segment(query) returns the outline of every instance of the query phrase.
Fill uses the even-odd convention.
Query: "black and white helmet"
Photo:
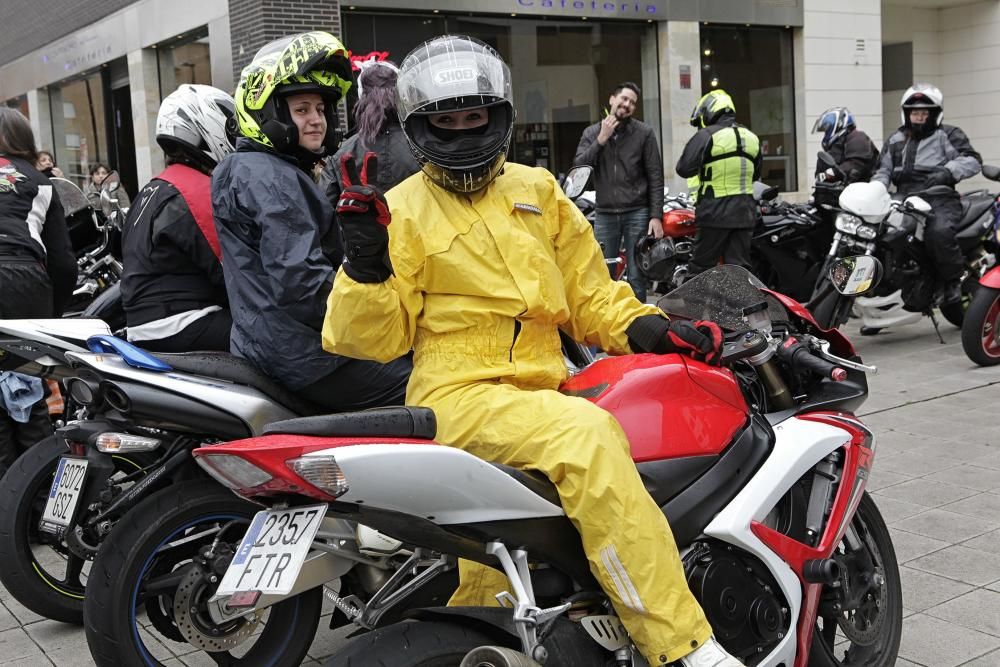
[[[401,63],[397,83],[397,108],[403,131],[423,172],[439,185],[453,192],[470,193],[486,187],[502,170],[512,135],[514,115],[510,70],[494,48],[473,37],[446,34],[417,46]],[[428,118],[432,114],[489,108],[488,124],[479,131],[451,140],[438,136],[432,131]]]
[[[233,97],[221,90],[211,86],[196,84],[183,84],[163,100],[158,113],[156,125],[156,140],[166,153],[174,155],[180,153],[203,167],[212,168],[234,149],[234,134],[235,103]]]
[[[939,88],[929,83],[916,83],[905,91],[902,97],[900,106],[902,122],[904,126],[911,128],[912,124],[909,118],[909,112],[918,109],[925,109],[929,112],[928,121],[922,125],[931,128],[936,128],[941,125],[943,117],[943,95]]]

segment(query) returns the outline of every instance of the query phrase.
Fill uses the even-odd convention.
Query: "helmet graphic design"
[[[934,129],[941,125],[943,117],[943,94],[936,86],[926,83],[916,83],[904,92],[901,101],[901,110],[902,124],[913,131],[922,131],[926,128]],[[916,109],[927,109],[929,113],[927,121],[919,127],[914,127],[909,117],[909,112]]]
[[[345,46],[334,36],[324,32],[315,31],[288,36],[271,42],[260,49],[249,64],[242,71],[235,95],[237,123],[242,136],[286,154],[298,145],[298,133],[286,106],[279,97],[301,93],[319,93],[325,100],[328,131],[325,142],[328,152],[335,148],[335,106],[352,86],[353,77]]]
[[[227,93],[211,86],[196,84],[183,84],[163,100],[158,111],[156,126],[156,141],[167,154],[181,154],[209,169],[213,167],[234,149],[234,138],[230,124],[235,117],[235,100]]]
[[[510,70],[494,48],[472,37],[447,35],[432,39],[415,48],[401,63],[397,84],[397,108],[404,133],[415,157],[425,174],[441,187],[459,193],[475,192],[488,185],[502,170],[511,138],[514,119]],[[443,137],[432,129],[428,117],[441,112],[488,109],[488,123],[472,131],[459,131],[453,136]]]
[[[812,129],[813,133],[823,132],[822,147],[827,150],[834,142],[856,126],[853,116],[846,107],[834,107],[823,112],[815,123]]]
[[[691,114],[690,123],[693,127],[703,128],[713,124],[722,115],[727,112],[735,114],[735,106],[731,97],[722,88],[705,94],[699,101]]]

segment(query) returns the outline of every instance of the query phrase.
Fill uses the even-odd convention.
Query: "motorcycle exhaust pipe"
[[[473,650],[466,655],[461,663],[460,667],[542,667],[539,663],[521,653],[508,648],[495,646],[484,646]]]
[[[820,584],[834,586],[840,581],[841,569],[839,564],[834,559],[814,559],[805,561],[803,569],[803,578],[807,583]]]

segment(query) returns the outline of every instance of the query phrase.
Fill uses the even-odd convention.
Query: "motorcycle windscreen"
[[[676,289],[660,298],[656,305],[670,316],[694,320],[705,320],[714,321],[727,331],[744,331],[752,328],[745,319],[745,313],[759,310],[765,304],[768,317],[771,322],[789,321],[788,313],[778,300],[763,291],[765,287],[750,271],[735,265],[720,265],[709,269],[695,276]]]

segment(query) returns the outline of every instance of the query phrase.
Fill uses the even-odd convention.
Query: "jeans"
[[[595,235],[603,250],[604,258],[609,259],[618,258],[623,236],[626,252],[627,280],[639,300],[645,302],[647,285],[645,277],[640,273],[638,265],[634,257],[634,250],[638,241],[646,236],[650,218],[646,209],[636,209],[617,213],[597,213],[594,227]],[[613,277],[615,267],[609,264],[609,271]]]

